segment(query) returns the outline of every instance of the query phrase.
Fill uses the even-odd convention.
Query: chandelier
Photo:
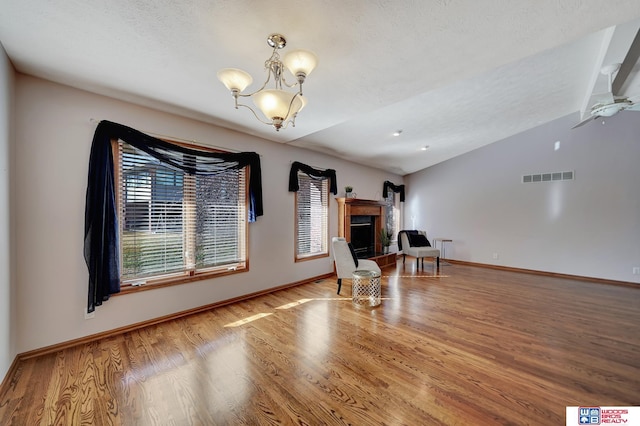
[[[260,89],[251,93],[242,93],[253,81],[251,75],[241,69],[227,68],[220,70],[217,74],[218,79],[230,90],[235,102],[236,110],[240,106],[248,108],[258,120],[265,124],[272,125],[278,131],[282,128],[286,128],[290,122],[295,128],[295,118],[305,105],[307,101],[302,92],[302,86],[306,78],[313,70],[317,63],[317,57],[312,52],[305,50],[294,50],[287,53],[281,61],[278,51],[286,46],[286,39],[280,34],[271,34],[266,41],[274,50],[270,58],[265,61],[265,68],[268,73],[266,80]],[[251,106],[239,103],[238,97],[250,97],[255,105],[262,113],[266,119],[261,118]],[[288,84],[284,77],[285,66],[298,81]],[[283,90],[283,86],[287,88],[299,87],[297,92]],[[270,89],[265,88],[272,78],[274,87]]]

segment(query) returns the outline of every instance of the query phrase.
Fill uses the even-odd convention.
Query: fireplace
[[[382,268],[396,265],[396,253],[382,254],[382,246],[380,242],[380,234],[385,222],[385,210],[386,204],[380,201],[349,198],[336,198],[338,205],[338,236],[343,237],[352,244],[358,257],[372,259]]]
[[[351,229],[351,243],[357,256],[360,258],[367,258],[375,256],[375,230],[376,216],[357,215],[355,216],[351,216],[351,221],[350,225]]]
[[[338,198],[338,228],[339,236],[343,237],[352,244],[357,255],[362,258],[368,258],[373,257],[382,252],[382,248],[379,238],[380,232],[384,223],[384,212],[385,204],[379,201],[347,198]]]

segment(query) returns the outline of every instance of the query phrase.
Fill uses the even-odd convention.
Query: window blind
[[[296,193],[296,203],[297,223],[296,258],[304,258],[328,253],[327,232],[328,234],[328,209],[329,181],[326,179],[315,179],[309,176],[305,173],[299,172],[298,177],[299,190]]]
[[[191,274],[212,268],[223,267],[232,268],[245,261],[245,226],[247,214],[245,206],[246,190],[245,169],[232,169],[212,175],[192,175],[165,165],[150,155],[120,140],[118,144],[119,176],[120,246],[122,263],[121,274],[122,281],[131,283],[153,277]],[[186,161],[197,162],[198,158],[193,155]]]

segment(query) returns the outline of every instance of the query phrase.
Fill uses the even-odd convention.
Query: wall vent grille
[[[549,182],[553,181],[574,180],[575,175],[574,171],[561,171],[559,172],[541,173],[526,175],[522,175],[522,183],[528,183]]]

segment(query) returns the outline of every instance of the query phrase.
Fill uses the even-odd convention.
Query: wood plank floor
[[[290,425],[375,425],[565,425],[565,405],[640,405],[640,288],[627,287],[457,265],[442,266],[437,277],[426,264],[424,273],[415,271],[415,264],[383,270],[383,304],[375,309],[354,308],[350,300],[350,280],[343,283],[342,297],[336,295],[336,280],[322,280],[110,338],[20,362],[0,397],[0,425]]]

